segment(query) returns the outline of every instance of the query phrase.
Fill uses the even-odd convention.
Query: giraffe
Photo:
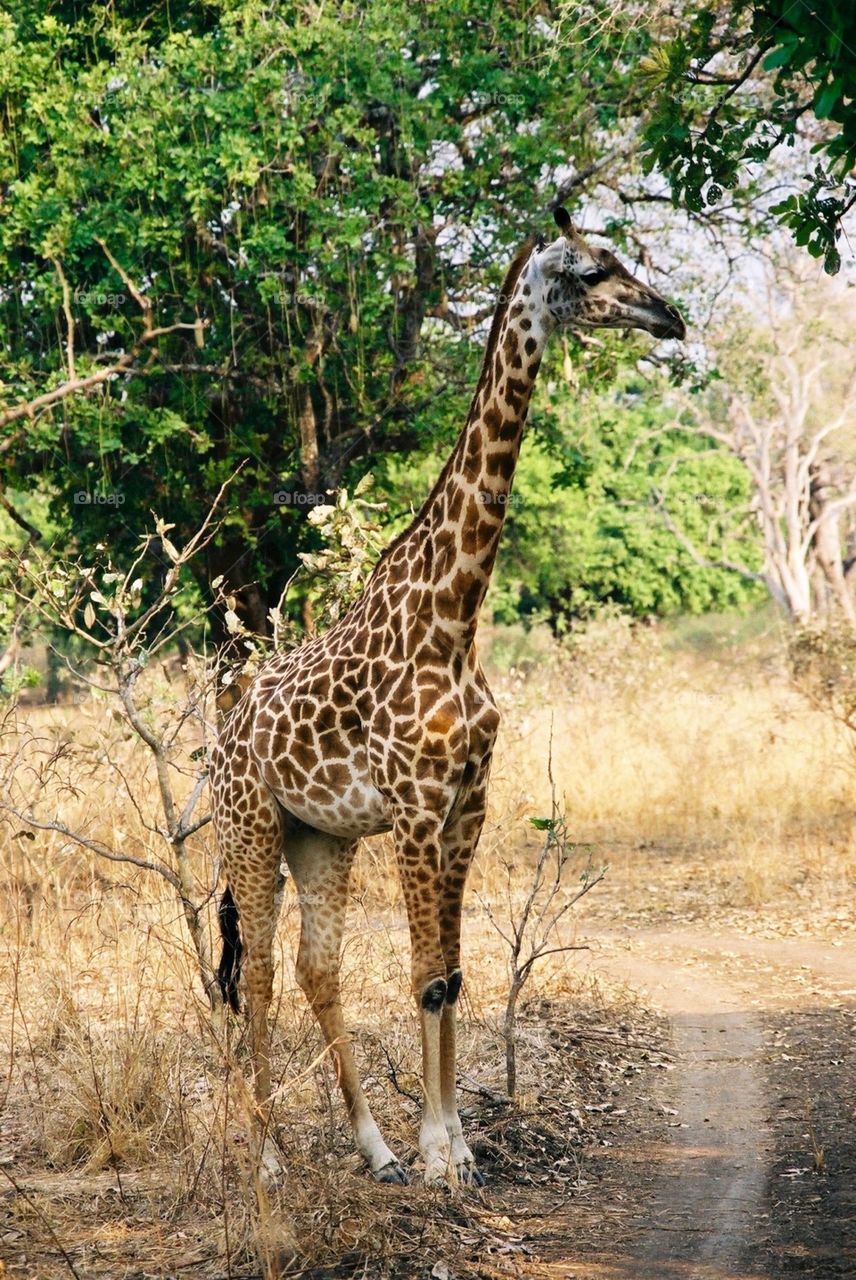
[[[340,998],[339,963],[351,866],[360,837],[392,831],[410,933],[412,982],[422,1039],[423,1101],[419,1146],[427,1184],[484,1183],[462,1131],[456,1103],[456,1006],[462,983],[460,940],[463,890],[484,820],[489,768],[500,717],[475,653],[476,626],[497,553],[531,394],[547,340],[553,331],[571,326],[643,329],[658,337],[684,337],[684,322],[676,309],[627,271],[609,250],[588,246],[562,208],[555,210],[558,239],[525,242],[508,271],[494,315],[480,376],[465,426],[428,498],[409,527],[384,551],[359,601],[324,635],[267,661],[226,721],[211,758],[212,814],[228,884],[220,908],[225,947],[219,972],[224,998],[237,1009],[237,976],[242,966],[255,1089],[261,1118],[270,1121],[271,1067],[268,1015],[272,994],[272,947],[285,861],[297,891],[302,923],[295,973],[330,1048],[358,1150],[377,1181],[405,1183],[408,1175],[384,1140],[367,1103],[345,1028]]]

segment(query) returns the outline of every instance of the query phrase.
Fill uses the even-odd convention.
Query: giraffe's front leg
[[[455,1181],[450,1142],[443,1111],[441,1060],[441,1023],[447,995],[446,967],[443,959],[438,922],[441,822],[432,815],[418,812],[412,815],[399,815],[395,820],[394,836],[411,937],[412,988],[418,1007],[422,1044],[423,1090],[423,1111],[419,1139],[420,1152],[425,1166],[425,1180],[430,1186]]]
[[[440,926],[441,942],[447,974],[447,992],[441,1020],[441,1089],[444,1121],[451,1147],[451,1158],[459,1182],[483,1187],[484,1179],[465,1139],[457,1107],[456,1085],[457,1081],[457,1002],[462,983],[460,940],[463,891],[484,821],[489,758],[479,769],[472,783],[462,795],[443,835],[440,883]]]

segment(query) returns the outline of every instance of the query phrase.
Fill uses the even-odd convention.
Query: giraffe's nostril
[[[664,304],[664,310],[668,319],[665,331],[661,336],[683,338],[686,332],[686,328],[684,320],[679,310],[673,304]]]

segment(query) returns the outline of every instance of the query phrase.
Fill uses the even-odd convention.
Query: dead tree
[[[805,280],[789,280],[787,274],[770,285],[765,329],[753,331],[748,345],[731,336],[723,341],[724,387],[695,418],[694,431],[720,445],[743,463],[752,481],[752,511],[762,536],[763,566],[759,571],[737,559],[710,560],[693,544],[668,510],[668,494],[660,495],[663,514],[670,528],[698,563],[730,570],[764,584],[791,622],[808,623],[826,603],[840,612],[850,625],[856,627],[856,612],[847,580],[847,563],[839,519],[856,505],[856,464],[848,460],[838,443],[845,427],[856,423],[856,369],[838,333],[819,330],[816,314],[806,313],[805,297],[814,298],[814,291],[805,289]]]

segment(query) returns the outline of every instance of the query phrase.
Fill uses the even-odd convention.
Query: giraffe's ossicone
[[[267,662],[225,723],[211,759],[213,821],[230,888],[222,912],[229,949],[221,971],[226,995],[234,998],[235,958],[241,955],[257,1098],[267,1117],[271,1088],[268,1013],[272,995],[272,950],[283,857],[292,873],[302,915],[296,974],[334,1055],[357,1146],[379,1181],[407,1181],[405,1172],[381,1136],[364,1095],[343,1021],[339,987],[339,960],[353,854],[359,838],[392,830],[410,929],[413,986],[423,1041],[424,1104],[419,1143],[427,1182],[481,1182],[456,1112],[455,1005],[461,986],[460,928],[464,885],[484,820],[488,774],[500,718],[475,652],[475,631],[497,552],[531,393],[546,343],[553,330],[569,326],[641,328],[659,337],[683,337],[680,314],[603,249],[589,247],[560,208],[558,238],[545,244],[526,243],[518,252],[502,286],[468,420],[430,495],[408,529],[386,549],[359,601],[323,636]]]

